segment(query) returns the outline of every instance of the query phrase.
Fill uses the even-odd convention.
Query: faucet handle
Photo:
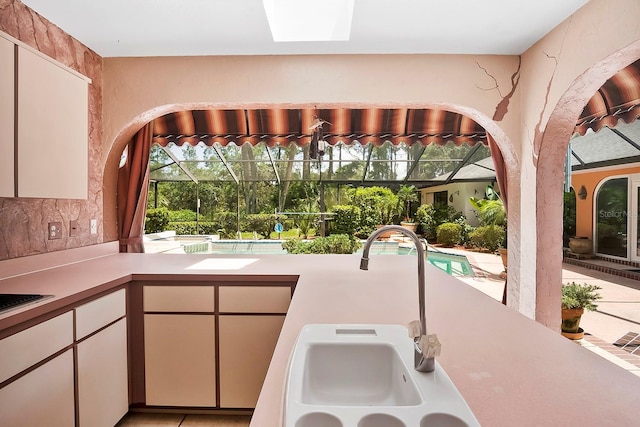
[[[414,320],[409,323],[408,328],[409,337],[413,339],[419,338],[420,334],[420,323],[418,320]]]
[[[441,345],[438,339],[436,334],[422,335],[418,341],[418,345],[422,353],[423,357],[431,358],[440,356],[441,350]]]

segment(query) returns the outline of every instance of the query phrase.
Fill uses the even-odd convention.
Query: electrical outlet
[[[78,221],[76,220],[70,220],[69,223],[69,237],[75,237],[79,235],[80,235],[80,229],[78,225]]]
[[[48,239],[50,240],[57,239],[61,239],[63,230],[62,227],[62,222],[51,222],[49,223],[48,224]]]
[[[97,220],[95,219],[91,219],[90,222],[90,233],[93,234],[97,234]]]

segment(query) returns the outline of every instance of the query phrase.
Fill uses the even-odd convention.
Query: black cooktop
[[[46,297],[46,295],[34,294],[0,294],[0,312],[7,310],[26,304],[37,301]]]

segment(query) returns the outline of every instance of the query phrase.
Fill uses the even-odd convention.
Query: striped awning
[[[585,107],[576,125],[575,132],[583,136],[589,128],[597,132],[604,126],[614,128],[620,119],[629,124],[640,116],[640,59],[620,71],[613,76],[594,94]]]
[[[381,145],[388,140],[395,145],[402,143],[409,145],[417,143],[427,145],[432,143],[441,144],[452,142],[458,145],[465,143],[472,145],[479,143],[487,145],[486,131],[472,119],[457,113],[442,110],[397,108],[393,109],[310,109],[250,109],[181,111],[165,115],[154,120],[154,132],[153,141],[163,146],[171,142],[180,145],[187,143],[196,146],[200,141],[210,146],[217,142],[224,146],[231,142],[240,145],[248,142],[254,145],[262,141],[269,146],[281,145],[285,146],[293,142],[300,146],[310,144],[314,125],[321,121],[324,140],[333,146],[339,142],[350,144],[354,141],[361,143]]]

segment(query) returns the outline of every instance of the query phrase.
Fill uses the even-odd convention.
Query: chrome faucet
[[[409,327],[409,332],[414,341],[414,367],[417,371],[424,372],[432,372],[435,368],[435,356],[440,355],[440,344],[435,334],[433,335],[427,335],[426,321],[425,316],[425,251],[419,238],[411,231],[404,227],[397,225],[388,225],[378,229],[371,234],[364,245],[362,257],[360,265],[360,270],[368,270],[369,256],[370,247],[380,234],[389,231],[396,231],[412,239],[415,245],[417,251],[418,265],[418,286],[419,314],[420,318],[419,322],[412,322]]]

